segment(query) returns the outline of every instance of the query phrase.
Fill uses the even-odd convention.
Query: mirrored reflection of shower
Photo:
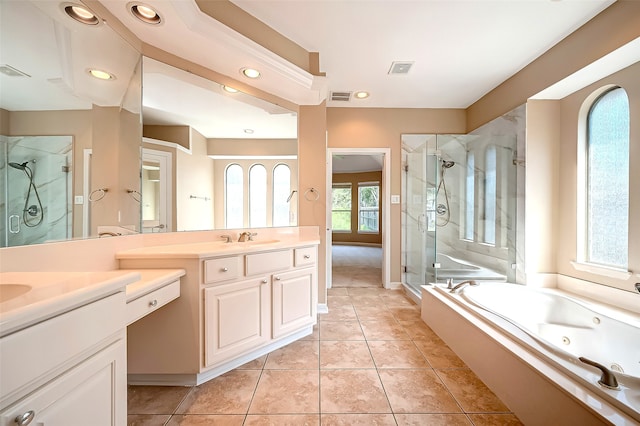
[[[450,222],[451,214],[449,194],[446,185],[445,174],[446,170],[451,168],[455,165],[455,161],[440,159],[439,164],[440,177],[435,197],[436,199],[436,212],[438,216],[436,223],[437,226],[445,226]],[[442,198],[438,198],[441,194]],[[440,202],[441,199],[444,202]]]
[[[25,197],[22,213],[23,224],[28,227],[35,227],[39,225],[43,222],[44,216],[43,206],[36,186],[34,182],[34,171],[29,165],[29,160],[22,163],[12,162],[7,163],[9,166],[17,170],[24,172],[28,179],[28,185]],[[35,160],[31,160],[30,162],[35,164]]]

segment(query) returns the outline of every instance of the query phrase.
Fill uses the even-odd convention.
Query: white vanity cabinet
[[[119,425],[126,423],[126,343],[125,320],[125,293],[122,291],[56,316],[0,338],[0,352],[2,404],[0,408],[0,425],[4,426],[25,424],[54,426]]]
[[[315,246],[306,248],[281,250],[204,260],[204,303],[205,367],[212,367],[219,363],[250,352],[270,342],[315,324],[317,311],[317,286],[316,269],[309,265],[315,265]],[[302,260],[304,268],[296,268],[296,252]],[[244,259],[244,271],[239,267]]]
[[[203,244],[196,245],[191,253],[187,244],[176,247],[172,253],[172,247],[154,248],[153,254],[134,252],[118,254],[121,268],[141,269],[162,267],[184,269],[186,274],[181,280],[180,298],[128,327],[128,367],[130,384],[192,385],[201,383],[312,333],[317,317],[317,241],[288,243],[242,243],[218,244],[209,249]]]

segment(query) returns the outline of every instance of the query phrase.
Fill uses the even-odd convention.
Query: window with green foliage
[[[380,187],[378,182],[368,182],[366,183],[360,183],[358,189],[358,232],[363,233],[379,233],[379,197]]]
[[[352,201],[351,188],[351,184],[335,184],[332,188],[332,232],[351,232],[351,205]]]

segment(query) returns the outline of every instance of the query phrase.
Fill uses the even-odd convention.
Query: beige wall
[[[163,141],[171,142],[179,145],[188,150],[191,149],[190,130],[189,126],[151,125],[143,125],[143,136],[146,137]]]
[[[326,141],[327,127],[327,109],[324,103],[317,106],[304,106],[300,108],[298,121],[299,135],[298,151],[299,183],[298,201],[299,217],[298,224],[302,226],[314,225],[319,227],[320,238],[321,242],[318,248],[318,303],[326,304],[326,275],[328,244],[326,231],[327,227],[327,196],[325,192],[327,179],[326,175],[327,171],[326,157],[327,149]],[[308,199],[301,195],[312,188],[318,190],[319,194],[318,200]]]
[[[293,156],[297,155],[297,149],[298,141],[295,139],[208,139],[208,155],[215,155],[240,156]]]
[[[355,232],[332,232],[332,242],[343,242],[373,244],[382,244],[382,236],[381,232],[373,233],[358,233],[358,184],[361,182],[378,182],[382,185],[382,171],[375,171],[373,172],[349,173],[334,173],[332,176],[332,183],[350,183],[352,192],[351,215],[351,230]],[[382,200],[380,200],[379,224],[382,226],[383,208]],[[386,193],[381,188],[380,195]]]
[[[557,218],[559,198],[560,134],[561,119],[560,114],[560,104],[556,101],[528,101],[527,106],[526,137],[526,144],[525,223],[525,251],[526,255],[525,270],[527,276],[532,276],[538,273],[555,273],[557,269],[556,264]]]
[[[176,182],[175,200],[177,217],[176,222],[176,231],[201,230],[214,229],[214,189],[213,160],[207,156],[207,139],[194,129],[190,129],[191,149],[190,154],[180,149],[176,153]],[[197,197],[205,197],[209,200],[189,198],[193,195]]]

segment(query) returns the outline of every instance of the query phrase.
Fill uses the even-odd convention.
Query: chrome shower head
[[[453,167],[455,164],[455,162],[453,161],[442,160],[441,163],[442,167],[446,169]]]
[[[27,167],[28,162],[20,163],[13,162],[9,162],[8,165],[15,169],[24,171]]]

